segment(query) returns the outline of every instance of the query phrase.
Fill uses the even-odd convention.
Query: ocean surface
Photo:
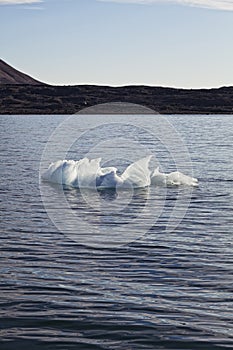
[[[119,122],[107,115],[100,118],[99,125],[94,125],[94,116],[79,124],[81,133],[73,140],[75,128],[62,127],[57,131],[59,147],[55,147],[50,137],[54,130],[66,120],[67,116],[0,116],[1,177],[0,186],[1,217],[0,226],[0,349],[60,349],[96,350],[100,349],[119,350],[162,349],[233,349],[233,128],[233,116],[221,115],[216,116],[198,115],[167,116],[164,122],[166,131],[163,139],[164,124],[160,128],[161,116],[138,116],[131,124],[127,116],[119,116]],[[71,145],[66,151],[66,159],[80,160],[88,154],[90,158],[101,157],[104,166],[116,166],[121,174],[130,163],[150,154],[153,156],[151,168],[159,166],[162,172],[180,171],[199,180],[199,186],[157,186],[141,189],[92,191],[41,182],[41,173],[50,163],[60,159],[61,149],[68,147],[67,139]]]

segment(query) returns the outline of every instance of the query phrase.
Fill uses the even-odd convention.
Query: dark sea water
[[[110,191],[83,194],[77,189],[65,188],[64,193],[73,214],[67,213],[67,232],[63,232],[50,219],[42,200],[51,208],[58,211],[62,225],[64,218],[61,213],[60,188],[50,184],[40,184],[39,171],[42,154],[49,137],[66,116],[0,116],[1,177],[0,188],[1,207],[0,240],[1,247],[0,264],[0,349],[88,349],[134,350],[147,349],[233,349],[233,142],[233,116],[183,116],[167,116],[169,121],[180,134],[191,158],[194,176],[199,180],[199,188],[175,187],[157,187],[135,191],[129,204],[125,203],[128,193],[116,195]],[[95,133],[90,120],[88,132],[73,144],[68,154],[70,159],[81,159],[92,146],[107,139],[99,148],[104,152],[112,141],[112,153],[119,168],[127,166],[127,160],[139,156],[139,152],[126,139],[141,132],[140,143],[154,154],[164,171],[176,170],[172,147],[153,139],[153,135],[131,127],[107,125],[111,120],[106,115],[101,121],[106,124]],[[166,229],[170,215],[175,219],[181,217],[174,230]],[[92,236],[99,230],[104,233],[97,245]],[[124,242],[107,245],[119,233]],[[150,124],[144,116],[141,120],[142,129]],[[84,223],[89,223],[94,232],[86,232]],[[154,116],[155,125],[159,125],[159,116]],[[98,147],[92,153],[100,157]],[[124,210],[118,210],[122,202]],[[109,157],[105,163],[112,163]],[[119,150],[116,144],[119,137]],[[111,135],[116,135],[114,142]],[[178,152],[182,156],[182,149]],[[122,150],[125,156],[123,161]]]

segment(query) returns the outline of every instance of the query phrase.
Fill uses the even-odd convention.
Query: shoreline
[[[128,86],[118,87],[87,85],[65,86],[39,85],[0,85],[0,115],[22,115],[37,115],[41,114],[48,115],[67,115],[74,114],[85,108],[104,103],[119,102],[132,103],[144,106],[151,109],[160,114],[176,114],[178,115],[189,114],[197,115],[204,114],[210,115],[223,114],[233,115],[233,87],[225,87],[210,89],[184,89],[164,87],[138,86]]]

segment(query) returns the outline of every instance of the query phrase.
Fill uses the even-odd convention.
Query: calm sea
[[[119,125],[108,116],[102,116],[100,126],[92,126],[93,116],[86,125],[80,125],[81,132],[66,154],[68,158],[77,160],[85,156],[88,152],[97,157],[102,157],[105,165],[118,166],[121,172],[130,163],[149,153],[154,155],[153,166],[159,165],[164,172],[174,171],[178,161],[184,173],[187,166],[187,176],[192,174],[199,179],[199,188],[181,187],[155,187],[142,190],[117,193],[111,191],[91,192],[68,188],[63,191],[57,186],[40,183],[39,172],[43,152],[51,134],[62,121],[66,120],[66,116],[0,116],[1,175],[0,190],[1,211],[0,236],[1,251],[0,260],[0,349],[80,349],[138,350],[143,349],[233,349],[233,159],[233,115],[167,116],[169,133],[161,140],[160,116],[154,116],[154,121],[139,116],[135,127],[121,116]],[[65,127],[60,135],[60,146],[69,135]],[[179,133],[179,138],[172,139],[172,129]],[[182,160],[190,157],[190,163],[182,167]],[[71,210],[63,207],[64,197]],[[57,160],[58,153],[54,150],[55,155],[51,162]],[[50,220],[54,213],[58,213],[57,218]],[[174,227],[169,229],[169,217]]]

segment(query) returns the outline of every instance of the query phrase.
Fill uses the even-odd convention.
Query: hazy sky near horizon
[[[233,0],[47,0],[0,0],[0,38],[1,58],[16,68],[25,72],[37,79],[52,84],[66,85],[81,84],[116,85],[127,85],[134,84],[196,88],[203,87],[213,87],[233,85]]]

